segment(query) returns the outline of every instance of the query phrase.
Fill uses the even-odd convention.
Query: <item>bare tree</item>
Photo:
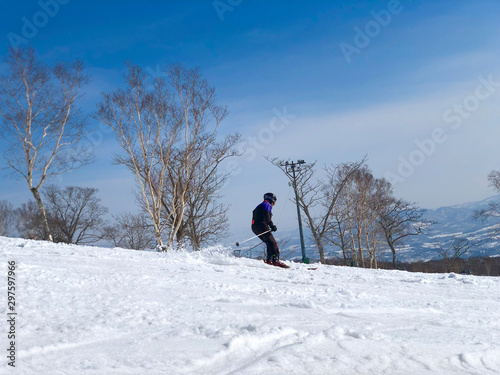
[[[113,244],[113,246],[137,250],[142,250],[154,247],[155,243],[155,238],[153,229],[151,224],[149,224],[147,215],[141,213],[136,215],[128,213],[115,217],[117,224],[110,226],[106,226],[103,230],[103,238]]]
[[[490,217],[500,217],[500,202],[490,202],[487,208],[479,210],[475,213],[475,218],[485,220]],[[498,192],[500,192],[500,171],[493,171],[488,175],[488,179],[490,183],[490,187],[492,187]]]
[[[490,202],[486,208],[479,210],[475,212],[474,217],[476,220],[480,220],[484,222],[491,218],[496,218],[500,217],[500,202]],[[491,171],[488,177],[490,183],[490,187],[492,187],[498,192],[500,192],[500,171]],[[498,227],[490,234],[494,238],[498,238],[500,235],[500,228]]]
[[[490,182],[490,186],[494,188],[496,191],[500,192],[500,171],[493,170],[495,171],[491,171],[488,177],[488,178]]]
[[[396,253],[396,247],[406,238],[410,236],[416,236],[421,234],[425,228],[434,223],[424,217],[424,212],[415,204],[402,199],[397,199],[391,196],[390,195],[378,202],[374,208],[378,214],[379,218],[379,223],[383,231],[387,243],[392,253],[392,260],[394,268],[397,268]]]
[[[103,216],[108,213],[108,209],[102,206],[100,199],[96,196],[99,189],[73,186],[68,186],[64,190],[55,185],[50,185],[43,190],[43,195],[46,201],[49,223],[56,242],[61,242],[79,244],[86,244],[96,242],[102,238],[100,231],[104,224]]]
[[[23,203],[16,211],[18,217],[17,226],[17,230],[21,238],[32,239],[43,239],[45,235],[43,220],[38,206],[34,201],[31,200],[26,203]]]
[[[84,137],[87,127],[86,119],[79,111],[76,102],[81,95],[81,90],[89,80],[83,73],[84,67],[80,61],[73,62],[70,66],[60,63],[51,68],[41,63],[37,58],[33,49],[15,49],[11,48],[7,58],[8,74],[0,77],[0,95],[1,135],[10,146],[3,156],[11,169],[25,179],[40,211],[46,239],[52,240],[46,212],[40,194],[40,189],[48,178],[88,164],[92,158],[87,147],[83,146]]]
[[[16,212],[13,207],[12,203],[5,200],[1,200],[0,203],[0,236],[8,236],[12,235],[17,221]]]
[[[443,245],[439,244],[440,253],[445,261],[446,263],[446,272],[452,272],[457,261],[463,256],[473,247],[479,245],[476,243],[466,238],[460,238],[456,239],[452,239],[445,249]]]

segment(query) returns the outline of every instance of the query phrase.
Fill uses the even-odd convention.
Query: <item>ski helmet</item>
[[[277,200],[276,196],[272,193],[266,193],[264,196],[264,200],[268,200],[271,203],[275,203]]]

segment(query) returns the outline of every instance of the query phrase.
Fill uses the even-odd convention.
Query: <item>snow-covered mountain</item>
[[[58,244],[0,237],[0,256],[3,267],[3,291],[0,303],[4,354],[0,364],[0,373],[7,374],[218,374],[258,375],[265,374],[450,374],[498,374],[500,370],[500,294],[500,278],[450,274],[428,274],[317,265],[317,270],[308,270],[307,265],[290,263],[290,270],[269,266],[260,261],[233,257],[230,249],[219,246],[205,249],[198,253],[178,252],[159,253]],[[7,270],[9,263],[13,272],[10,278],[14,299],[7,303]]]
[[[500,194],[481,201],[426,210],[426,217],[437,223],[429,227],[425,234],[410,238],[399,248],[397,260],[407,262],[422,260],[440,259],[439,246],[446,248],[451,240],[463,237],[473,239],[477,244],[464,257],[500,255],[500,241],[491,240],[491,232],[500,226],[500,219],[491,219],[485,222],[474,219],[474,215],[476,211],[487,207],[490,202],[495,201],[500,202]],[[298,230],[277,232],[275,235],[278,241],[285,245],[281,247],[283,255],[286,259],[302,259]],[[242,255],[255,257],[263,252],[264,246],[259,244],[258,239],[240,246]],[[313,259],[318,257],[316,248],[306,227],[305,230],[306,256]],[[383,244],[379,254],[379,259],[389,261],[393,258],[388,247]],[[331,248],[326,250],[328,257],[341,257],[340,250]],[[247,250],[254,246],[258,245],[255,249]],[[228,242],[228,245],[235,245]]]
[[[441,258],[438,247],[446,248],[451,241],[461,238],[466,238],[473,241],[475,244],[464,257],[500,255],[500,242],[492,238],[492,232],[499,230],[500,219],[491,218],[485,222],[474,219],[474,215],[479,209],[487,208],[490,202],[500,202],[500,194],[477,202],[471,202],[458,205],[443,207],[432,210],[426,210],[426,217],[436,222],[428,229],[424,235],[415,237],[411,239],[407,242],[407,246],[401,253],[403,260],[424,260],[437,259]]]

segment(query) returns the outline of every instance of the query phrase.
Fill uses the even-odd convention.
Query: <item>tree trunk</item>
[[[344,234],[341,232],[340,231],[340,236],[341,246],[343,254],[345,264],[347,265],[348,264],[347,249],[346,251],[347,245],[344,239]]]
[[[370,245],[368,229],[368,226],[366,222],[366,218],[365,217],[364,224],[364,230],[366,246],[367,251],[369,258],[369,268],[372,269],[373,267],[374,257],[374,253]]]
[[[359,259],[362,268],[365,268],[365,263],[363,253],[362,243],[361,234],[361,229],[359,224],[358,223],[357,234],[358,249]]]
[[[32,188],[31,191],[37,204],[41,214],[45,233],[45,239],[49,239],[48,240],[53,242],[53,238],[49,226],[45,208],[44,208],[39,192],[37,188]]]
[[[326,264],[324,250],[324,246],[322,242],[322,239],[319,234],[314,231],[313,232],[312,231],[313,237],[317,246],[321,264]]]
[[[167,247],[164,245],[159,224],[159,219],[158,221],[150,210],[148,210],[149,215],[150,214],[152,221],[155,234],[155,238],[157,242],[157,247],[159,250],[164,252],[167,251]]]
[[[396,258],[396,251],[392,242],[388,241],[388,244],[391,250],[393,257],[393,261],[392,259],[394,269],[397,269]]]

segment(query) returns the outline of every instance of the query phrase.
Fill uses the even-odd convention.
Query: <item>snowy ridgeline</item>
[[[260,261],[232,257],[231,250],[220,246],[206,249],[198,253],[175,252],[159,253],[75,246],[0,237],[1,258],[4,278],[0,311],[2,322],[2,349],[7,345],[7,261],[15,262],[16,308],[15,370],[8,367],[5,349],[0,368],[0,373],[39,374],[407,374],[500,374],[500,279],[450,274],[424,274],[327,266],[318,265],[318,270],[308,270],[306,265],[294,264],[287,270],[266,265]]]

